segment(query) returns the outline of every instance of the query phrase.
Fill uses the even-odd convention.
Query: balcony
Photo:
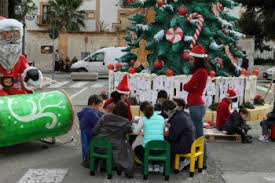
[[[38,15],[37,17],[37,21],[36,22],[38,26],[47,26],[49,23],[49,18],[46,16],[42,15]]]

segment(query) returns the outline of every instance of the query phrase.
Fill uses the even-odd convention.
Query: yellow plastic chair
[[[174,167],[175,172],[179,172],[180,164],[180,158],[186,158],[190,159],[190,177],[194,177],[195,167],[195,161],[198,156],[198,172],[201,173],[203,168],[204,150],[204,140],[205,140],[204,136],[202,136],[194,141],[191,148],[191,153],[185,154],[176,154],[175,158]]]

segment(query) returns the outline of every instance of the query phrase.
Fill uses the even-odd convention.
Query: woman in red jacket
[[[193,73],[192,77],[189,82],[184,85],[183,89],[188,92],[187,102],[189,107],[190,115],[196,129],[195,132],[196,139],[204,135],[203,132],[203,118],[205,114],[206,111],[205,102],[203,98],[203,92],[206,86],[208,77],[208,74],[211,68],[207,58],[208,57],[206,53],[204,48],[202,46],[196,45],[192,50],[190,54],[190,58],[189,62],[193,67]],[[204,164],[204,169],[206,169],[207,165],[207,150],[206,145],[205,143]]]

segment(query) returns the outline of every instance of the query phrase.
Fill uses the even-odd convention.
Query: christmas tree
[[[168,75],[191,74],[191,67],[188,61],[190,50],[197,44],[203,46],[206,50],[213,70],[217,76],[235,76],[239,75],[241,68],[237,65],[238,59],[244,56],[235,43],[244,36],[235,26],[238,19],[228,14],[228,10],[233,8],[239,4],[232,0],[136,0],[131,4],[134,8],[138,8],[139,12],[134,16],[130,18],[132,25],[128,28],[129,34],[125,36],[128,46],[125,51],[128,53],[118,60],[125,63],[116,67],[121,71],[126,71],[130,73],[141,72],[155,73],[159,75]]]

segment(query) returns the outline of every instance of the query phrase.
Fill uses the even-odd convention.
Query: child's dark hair
[[[111,97],[114,103],[116,103],[120,101],[121,99],[121,94],[119,92],[115,91],[111,93]]]
[[[185,99],[175,98],[172,100],[177,103],[178,107],[183,108],[181,109],[185,109],[186,108],[186,104],[184,100]]]
[[[94,104],[97,105],[103,102],[101,99],[98,95],[94,95],[90,96],[88,100],[88,104],[89,106]]]
[[[163,105],[163,110],[167,111],[170,110],[174,110],[176,108],[176,104],[172,101],[170,100],[168,100],[164,102]]]
[[[128,107],[124,102],[120,101],[121,102],[116,103],[113,109],[113,114],[120,116],[127,119],[129,118],[129,111]]]
[[[140,106],[140,110],[142,111],[146,118],[150,119],[152,116],[154,112],[154,108],[153,107],[149,102],[145,101],[146,102],[142,102]]]
[[[239,111],[239,113],[244,115],[248,115],[248,110],[245,108],[240,108]]]
[[[168,99],[168,95],[166,91],[165,90],[161,90],[158,92],[157,99],[163,98],[166,99]]]

